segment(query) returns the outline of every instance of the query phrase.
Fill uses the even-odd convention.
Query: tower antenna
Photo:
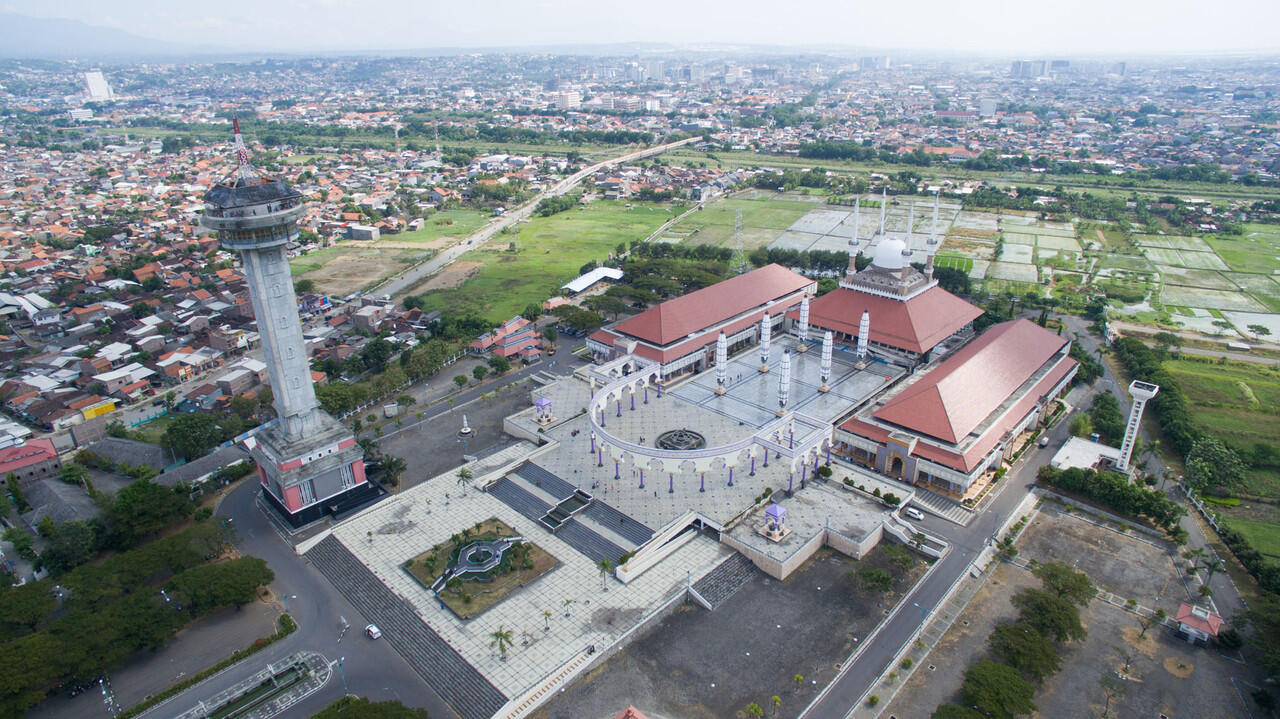
[[[248,150],[243,140],[238,122],[238,118],[233,118],[233,123],[234,141],[233,145],[236,158],[237,166],[235,173],[237,181],[247,181],[252,179],[255,174],[252,167]]]

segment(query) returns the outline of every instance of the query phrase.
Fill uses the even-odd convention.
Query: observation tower
[[[295,527],[357,505],[376,495],[378,490],[366,481],[362,451],[351,432],[321,409],[315,395],[288,260],[288,244],[298,238],[297,222],[304,212],[301,195],[283,182],[260,174],[251,164],[237,122],[233,120],[237,168],[205,194],[201,225],[217,232],[222,247],[240,252],[268,370],[277,418],[245,443],[256,461],[265,498]]]

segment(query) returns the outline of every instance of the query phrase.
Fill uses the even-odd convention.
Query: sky
[[[0,0],[0,10],[38,17],[63,18],[121,29],[146,37],[220,47],[296,52],[652,42],[697,46],[702,44],[837,45],[865,48],[903,48],[992,55],[1172,55],[1280,51],[1280,0],[951,0],[918,0],[906,3],[881,0],[643,0],[634,3],[597,0],[200,0]]]

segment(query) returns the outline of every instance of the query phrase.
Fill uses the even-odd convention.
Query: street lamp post
[[[343,668],[343,662],[346,657],[340,657],[337,663],[338,672],[343,683],[344,689],[344,694],[350,694],[349,689],[345,678],[345,674]]]
[[[922,625],[927,619],[928,609],[917,602],[913,602],[913,606],[915,606],[921,613]]]

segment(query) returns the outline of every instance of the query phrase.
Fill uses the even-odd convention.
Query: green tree
[[[404,459],[400,457],[392,455],[384,455],[382,459],[381,465],[388,483],[392,486],[397,486],[402,475],[406,468],[406,463]]]
[[[542,315],[542,307],[535,303],[529,303],[522,313],[522,317],[532,322],[537,320]]]
[[[481,381],[488,373],[488,368],[484,365],[476,365],[472,371],[472,375],[477,381]]]
[[[1206,436],[1196,440],[1186,461],[1186,481],[1194,489],[1203,490],[1209,487],[1232,487],[1239,483],[1246,469],[1245,465],[1237,453],[1218,439]]]
[[[163,443],[179,455],[189,460],[195,459],[205,455],[214,447],[221,442],[223,433],[217,417],[200,412],[178,414],[163,433]]]
[[[260,403],[254,398],[243,395],[235,395],[230,402],[230,408],[233,413],[245,420],[252,420],[256,413]]]
[[[975,707],[977,712],[992,719],[1009,719],[1037,711],[1033,700],[1035,688],[1021,677],[1017,670],[1007,665],[985,660],[969,668],[965,673],[961,693],[965,705]]]
[[[42,580],[21,585],[0,589],[0,621],[4,626],[5,634],[25,633],[34,632],[40,622],[54,610],[56,605],[50,581]]]
[[[461,374],[454,376],[453,381],[460,389],[468,384],[469,381],[466,375]]]
[[[80,521],[70,521],[58,524],[47,537],[48,541],[44,550],[40,555],[40,562],[57,575],[68,571],[86,562],[97,553],[97,538],[90,526]]]
[[[602,590],[607,590],[607,578],[614,568],[613,562],[607,558],[603,558],[596,563],[596,564],[600,577]]]
[[[504,374],[510,370],[511,364],[507,358],[495,356],[488,359],[488,364],[494,373],[498,375]]]
[[[887,570],[871,567],[863,567],[856,572],[856,577],[861,588],[865,591],[877,593],[886,593],[892,588],[893,578]]]
[[[313,292],[315,285],[313,279],[299,279],[294,284],[294,288],[295,292],[300,294]]]
[[[555,342],[558,338],[558,332],[554,326],[547,326],[542,331],[542,338],[549,342]]]
[[[459,469],[456,475],[456,482],[462,491],[462,495],[466,496],[466,489],[470,480],[473,478],[473,474],[470,469],[464,467]]]
[[[141,538],[155,533],[163,529],[176,519],[188,516],[192,513],[193,506],[187,495],[187,488],[180,485],[173,488],[163,486],[146,479],[140,479],[119,490],[110,511],[110,543],[117,548],[132,547]]]
[[[491,640],[491,646],[495,647],[505,662],[508,648],[513,644],[513,631],[500,624],[498,629],[488,635]]]
[[[1020,620],[1028,624],[1047,638],[1061,642],[1080,640],[1085,637],[1085,631],[1079,617],[1078,608],[1068,600],[1044,591],[1033,589],[1026,589],[1013,596],[1013,604],[1020,609]]]
[[[1046,591],[1080,606],[1086,606],[1097,594],[1096,588],[1090,581],[1087,575],[1061,562],[1040,563],[1032,569],[1033,575],[1037,577]]]
[[[1259,324],[1249,324],[1247,327],[1248,331],[1255,336],[1255,339],[1259,339],[1264,336],[1268,336],[1271,334],[1271,330],[1266,326]]]
[[[1018,670],[1026,677],[1038,683],[1059,670],[1061,666],[1061,659],[1055,647],[1031,625],[1023,623],[1000,622],[987,640],[995,657]]]
[[[185,606],[192,616],[199,616],[222,606],[232,606],[239,607],[255,600],[258,588],[272,581],[274,575],[263,560],[255,557],[242,557],[225,562],[196,566],[174,575],[166,585],[166,589],[182,599]]]
[[[398,701],[373,702],[364,697],[345,696],[315,715],[312,719],[430,719],[426,710],[406,707]]]
[[[6,486],[13,503],[20,514],[30,510],[30,506],[26,501],[16,474],[12,472],[8,472],[5,478]]]

